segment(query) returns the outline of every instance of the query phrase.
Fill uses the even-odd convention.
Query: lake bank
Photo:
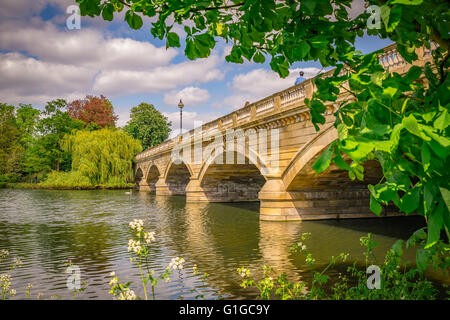
[[[44,186],[39,183],[33,183],[20,182],[16,183],[8,183],[0,184],[0,188],[11,189],[32,189],[55,190],[126,190],[135,188],[135,184],[119,185],[107,185],[85,186]]]

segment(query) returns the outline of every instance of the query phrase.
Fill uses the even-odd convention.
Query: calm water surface
[[[134,281],[133,288],[138,295],[143,296],[139,278],[139,270],[129,261],[130,255],[127,251],[127,242],[133,235],[127,224],[135,218],[144,220],[146,230],[157,232],[150,259],[152,268],[161,273],[173,257],[184,257],[186,270],[181,275],[173,274],[171,283],[159,282],[157,289],[157,299],[194,299],[196,294],[190,290],[206,291],[208,300],[220,297],[236,299],[254,298],[256,293],[248,289],[239,288],[240,278],[235,269],[244,266],[256,270],[265,264],[272,266],[278,272],[286,272],[293,280],[309,276],[304,260],[300,256],[289,252],[289,247],[300,239],[300,235],[305,232],[312,232],[308,245],[319,265],[327,263],[331,256],[342,252],[349,253],[351,260],[363,260],[363,250],[358,239],[369,232],[374,233],[379,246],[375,249],[380,260],[384,252],[398,239],[405,239],[423,223],[420,217],[315,221],[303,222],[259,222],[258,203],[226,204],[213,203],[209,204],[186,203],[184,197],[160,197],[145,193],[133,192],[130,196],[123,191],[65,191],[0,189],[0,249],[8,249],[12,256],[22,258],[23,266],[13,271],[13,287],[17,290],[17,299],[25,298],[26,285],[33,284],[32,297],[42,292],[44,299],[56,295],[64,299],[72,299],[73,293],[65,286],[68,276],[65,272],[68,260],[81,268],[81,280],[87,282],[87,288],[77,299],[111,299],[109,288],[110,272],[115,271],[121,282]],[[204,288],[200,275],[194,275],[191,268],[195,263],[202,272],[208,272],[210,276]],[[406,258],[413,261],[414,257],[412,251],[406,251]],[[7,270],[4,260],[0,267],[0,272]]]

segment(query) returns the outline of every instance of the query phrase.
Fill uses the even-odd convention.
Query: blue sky
[[[115,14],[114,22],[106,22],[99,18],[81,17],[81,30],[67,30],[66,21],[70,14],[66,13],[67,7],[74,4],[74,0],[14,0],[3,3],[0,9],[0,101],[14,104],[29,103],[41,108],[49,101],[56,98],[64,98],[69,101],[83,97],[87,94],[104,95],[110,99],[119,118],[119,125],[124,125],[128,119],[130,108],[142,102],[152,103],[171,120],[175,130],[179,127],[178,99],[182,98],[185,105],[183,112],[183,128],[190,129],[196,120],[206,122],[243,106],[246,101],[253,102],[293,85],[299,70],[303,70],[307,78],[313,76],[322,69],[318,62],[296,63],[291,67],[292,73],[287,79],[281,79],[271,70],[267,62],[263,64],[246,63],[242,64],[228,64],[224,58],[230,48],[226,43],[219,42],[209,58],[191,61],[184,57],[183,48],[165,49],[165,42],[153,38],[150,33],[150,21],[146,20],[140,31],[131,30],[123,19],[123,13]],[[357,41],[357,48],[365,53],[390,45],[390,41],[365,36]],[[363,10],[361,1],[355,1],[354,10]],[[182,38],[184,33],[182,27],[177,26],[173,28]]]

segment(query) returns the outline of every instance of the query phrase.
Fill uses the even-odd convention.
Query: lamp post
[[[184,105],[181,99],[180,100],[180,101],[178,105],[178,106],[180,110],[180,136],[182,133],[182,110],[184,106]]]

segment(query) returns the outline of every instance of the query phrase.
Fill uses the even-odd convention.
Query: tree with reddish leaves
[[[113,107],[111,103],[106,97],[102,95],[99,97],[95,96],[87,95],[85,99],[81,99],[73,101],[68,105],[67,109],[71,118],[82,120],[87,125],[91,126],[96,124],[101,127],[115,127],[115,124],[118,118],[114,113]]]

